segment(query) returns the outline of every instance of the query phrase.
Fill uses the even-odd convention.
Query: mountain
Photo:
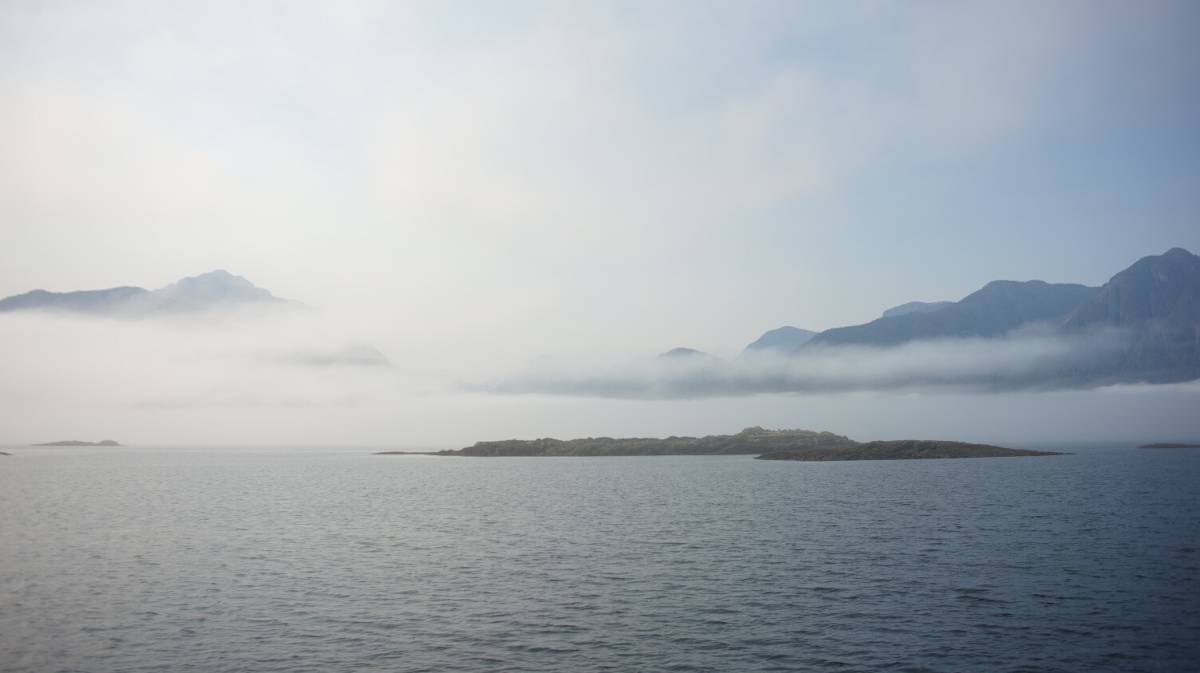
[[[196,276],[184,278],[154,292],[154,302],[158,310],[178,312],[201,311],[220,305],[256,303],[277,303],[285,301],[275,297],[267,290],[257,287],[245,278],[231,274],[224,270],[217,270]]]
[[[684,347],[684,345],[678,345],[678,347],[665,351],[665,353],[659,353],[659,357],[694,357],[698,355],[702,355],[706,356],[709,355],[702,350],[697,350],[693,348]]]
[[[678,345],[679,346],[658,354],[659,360],[667,360],[693,362],[710,361],[714,361],[719,360],[719,357],[705,351]]]
[[[945,338],[993,338],[1036,322],[1048,327],[1048,333],[1073,339],[1072,357],[1050,367],[1031,372],[1025,384],[1078,386],[1134,382],[1167,383],[1200,379],[1200,257],[1180,247],[1142,258],[1098,288],[1074,284],[1051,284],[1040,281],[993,281],[958,302],[941,304],[916,302],[889,309],[882,318],[860,325],[831,329],[811,337],[801,350],[823,345],[893,346],[919,340]]]
[[[219,308],[255,305],[260,306],[300,306],[296,303],[275,297],[267,290],[254,286],[250,281],[223,270],[217,270],[192,277],[188,277],[156,290],[127,286],[98,290],[59,292],[37,290],[0,299],[0,312],[15,311],[37,311],[78,313],[101,316],[130,317],[198,312]]]
[[[1072,333],[1108,328],[1120,330],[1127,340],[1119,355],[1099,365],[1095,374],[1123,380],[1135,380],[1159,383],[1200,379],[1200,257],[1182,248],[1174,248],[1161,255],[1144,257],[1128,268],[1112,277],[1095,295],[1071,312],[1064,322],[1064,331]]]
[[[793,353],[815,336],[816,332],[791,326],[785,326],[766,332],[744,349],[744,353],[763,352],[772,352],[786,354]]]
[[[912,313],[929,313],[954,304],[956,302],[946,301],[927,302],[913,301],[898,306],[887,309],[881,315],[882,318],[895,317]]]
[[[1131,327],[1156,322],[1174,327],[1194,330],[1200,320],[1200,257],[1182,248],[1174,248],[1161,255],[1144,257],[1111,278],[1096,295],[1073,311],[1066,322],[1067,329],[1102,325],[1116,327]]]
[[[103,314],[121,311],[123,307],[145,299],[150,294],[145,288],[124,286],[100,290],[78,291],[58,293],[39,289],[0,300],[0,311],[41,310]]]
[[[930,312],[911,312],[896,316],[880,318],[865,324],[827,330],[813,337],[807,345],[856,345],[889,346],[916,340],[955,337],[994,337],[1030,323],[1061,321],[1068,314],[1096,295],[1099,289],[1077,284],[1051,284],[1036,280],[1023,282],[1011,281],[993,281],[959,301]]]

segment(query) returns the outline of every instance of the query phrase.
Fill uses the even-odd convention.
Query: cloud
[[[378,348],[365,344],[353,344],[334,350],[314,350],[292,351],[271,357],[279,362],[304,366],[319,367],[349,366],[356,367],[377,367],[388,368],[392,366],[389,360]]]
[[[6,346],[0,353],[0,397],[9,409],[25,407],[120,409],[137,408],[178,409],[190,407],[339,407],[393,397],[407,387],[403,374],[392,367],[385,354],[373,346],[355,341],[353,328],[333,322],[319,312],[253,312],[246,310],[173,316],[169,319],[134,321],[37,313],[15,313],[0,315]]]
[[[660,412],[564,395],[665,399],[798,391],[938,386],[973,388],[1024,385],[1028,368],[1063,356],[1052,343],[992,352],[993,345],[947,344],[936,354],[846,353],[793,362],[733,362],[673,372],[648,364],[572,364],[571,352],[600,353],[690,343],[730,353],[760,329],[786,323],[820,329],[877,315],[877,300],[960,295],[994,276],[1059,268],[1091,283],[1148,240],[1194,236],[1190,163],[1171,176],[1185,200],[1158,199],[1164,161],[1128,162],[1131,148],[1153,148],[1143,110],[1171,108],[1185,121],[1160,126],[1184,139],[1165,144],[1186,155],[1195,67],[1194,3],[1157,3],[1152,10],[1126,3],[507,3],[464,10],[444,3],[299,2],[279,6],[236,3],[5,3],[0,13],[0,294],[135,284],[154,288],[192,271],[229,266],[276,293],[327,308],[322,320],[267,321],[256,327],[190,323],[154,326],[4,321],[0,333],[0,432],[27,433],[86,418],[98,424],[121,409],[159,409],[162,417],[123,416],[110,433],[124,439],[126,427],[169,438],[184,424],[198,436],[241,436],[253,417],[275,413],[301,438],[341,435],[346,427],[376,438],[429,427],[429,401],[456,380],[487,380],[515,361],[546,354],[559,364],[504,377],[477,389],[499,392],[443,405],[436,431],[474,441],[475,420],[510,433],[554,423],[572,433],[563,405],[596,430]],[[1143,227],[1081,216],[1077,197],[1056,187],[1071,175],[1091,198],[1118,199]],[[761,407],[727,414],[719,431],[787,417],[785,401],[759,400]],[[1051,197],[996,179],[996,160],[1013,162]],[[1061,123],[1088,153],[1067,155],[1047,121]],[[715,405],[672,417],[683,428],[722,416]],[[1035,239],[1002,234],[1013,203]],[[1094,181],[1076,165],[1117,167],[1110,182]],[[1113,144],[1112,110],[1125,110],[1125,144]],[[376,345],[385,358],[351,350],[358,342]],[[281,415],[322,405],[338,413]],[[1060,243],[1080,252],[1061,267]],[[540,390],[553,400],[508,395]]]
[[[677,358],[621,364],[576,371],[558,366],[548,370],[530,370],[474,388],[497,394],[543,394],[594,397],[681,399],[787,393],[833,393],[857,391],[929,390],[987,392],[1093,387],[1114,382],[1100,375],[1104,364],[1121,351],[1127,336],[1117,331],[1100,331],[1068,337],[1033,329],[994,339],[943,339],[915,342],[896,347],[810,347],[793,356],[751,352],[733,361],[710,358]]]

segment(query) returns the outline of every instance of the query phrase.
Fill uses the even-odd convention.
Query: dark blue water
[[[486,459],[375,456],[350,452],[265,453],[20,449],[0,461],[0,671],[876,671],[1191,671],[1200,658],[1200,450],[1097,450],[1062,457],[829,463],[762,462],[745,457]]]

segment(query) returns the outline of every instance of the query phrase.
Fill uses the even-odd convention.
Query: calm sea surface
[[[1061,457],[829,463],[763,462],[743,457],[552,458],[481,459],[375,456],[362,452],[262,452],[19,448],[0,458],[0,670],[49,672],[274,671],[1194,671],[1200,669],[1200,450],[1092,449]]]

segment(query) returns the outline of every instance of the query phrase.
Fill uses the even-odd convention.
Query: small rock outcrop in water
[[[917,440],[897,440],[868,442],[849,447],[831,448],[822,447],[805,450],[776,451],[765,453],[757,458],[767,460],[825,461],[966,458],[1062,455],[1054,452],[1013,449],[989,445],[949,441]]]
[[[459,450],[441,451],[438,455],[477,457],[533,456],[627,456],[650,455],[717,455],[760,454],[765,452],[786,451],[820,447],[846,447],[856,445],[849,438],[831,433],[806,430],[770,430],[752,426],[735,435],[713,435],[702,437],[632,438],[617,438],[603,437],[566,440],[552,439],[484,441]]]
[[[7,456],[12,455],[8,453],[3,451],[0,451],[0,455]]]
[[[117,442],[110,439],[106,439],[98,442],[94,442],[75,440],[64,440],[38,444],[32,446],[48,446],[71,447],[113,447],[122,446]]]
[[[1200,443],[1152,443],[1138,446],[1137,448],[1159,449],[1188,448],[1200,448]]]

